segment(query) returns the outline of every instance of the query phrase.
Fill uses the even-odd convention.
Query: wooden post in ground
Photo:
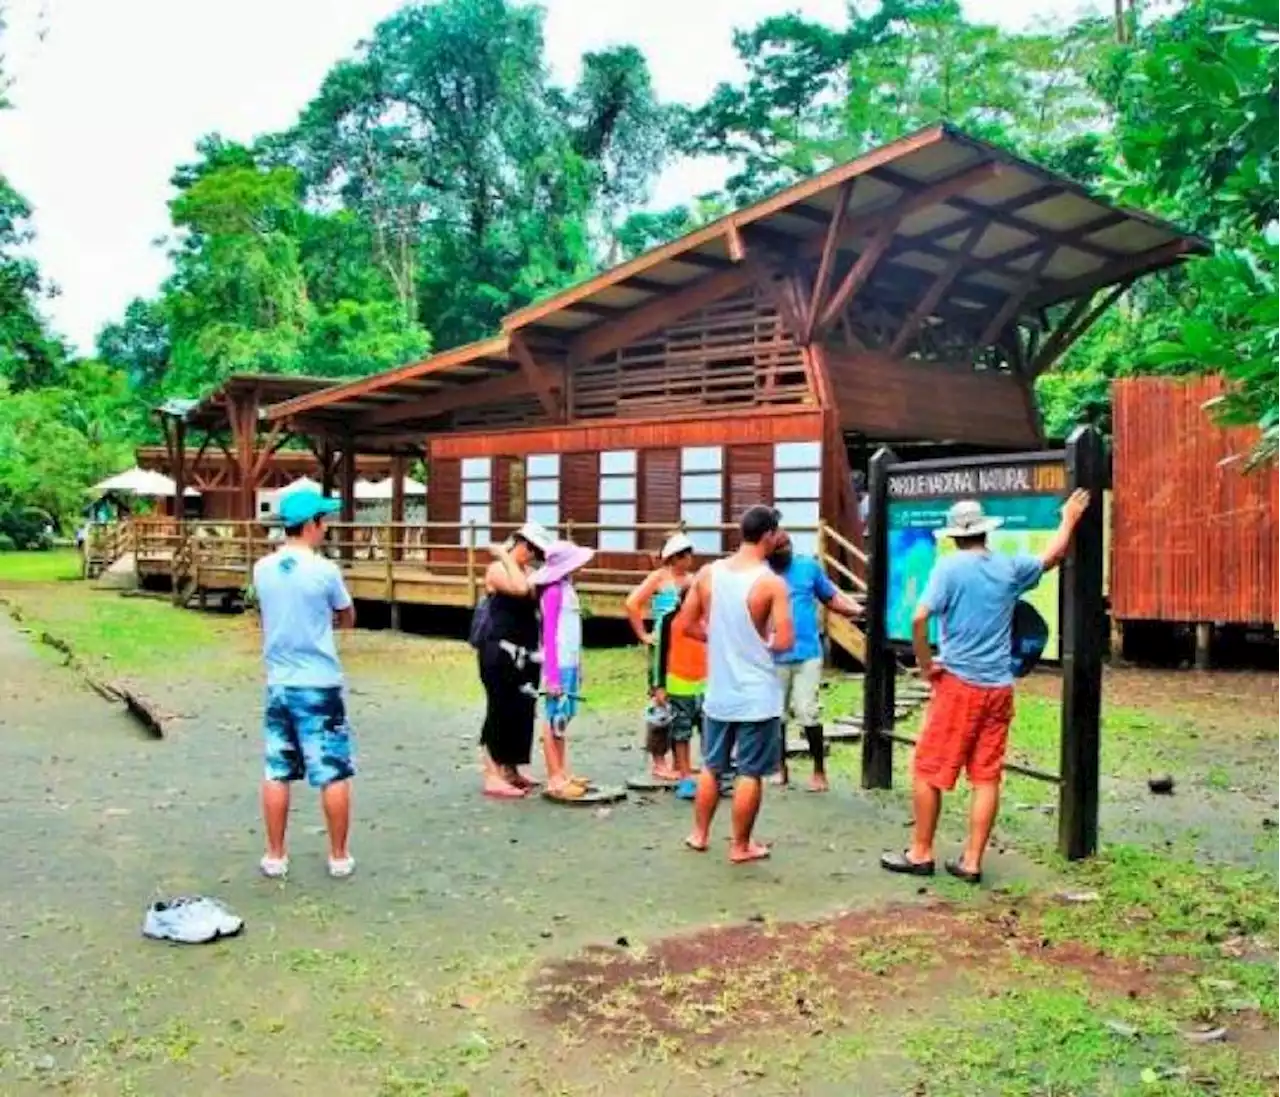
[[[1076,429],[1066,443],[1067,489],[1084,488],[1091,492],[1091,503],[1079,525],[1063,565],[1061,580],[1062,617],[1061,621],[1062,669],[1061,746],[1059,814],[1059,853],[1071,860],[1092,856],[1097,847],[1102,657],[1106,636],[1102,586],[1103,566],[1103,493],[1107,480],[1106,457],[1100,436],[1090,427]]]
[[[1195,648],[1194,665],[1197,670],[1206,671],[1212,668],[1212,652],[1213,624],[1209,622],[1200,622],[1195,625]]]
[[[345,528],[340,544],[340,558],[349,563],[354,557],[354,544],[356,457],[354,440],[349,433],[344,439],[341,457],[341,505],[340,518]]]
[[[893,743],[888,736],[894,728],[894,694],[896,659],[888,639],[887,624],[888,566],[888,486],[890,470],[897,460],[892,450],[882,447],[869,463],[870,521],[866,545],[868,549],[866,613],[866,668],[865,672],[862,750],[862,788],[887,789],[892,787]]]
[[[466,549],[466,572],[468,591],[468,603],[473,606],[478,602],[476,579],[476,524],[473,519],[468,525],[468,537]]]
[[[404,456],[396,454],[392,458],[390,468],[392,483],[389,537],[386,550],[388,555],[388,598],[390,605],[390,627],[397,632],[400,628],[400,607],[394,596],[394,566],[403,559],[405,508],[405,482],[407,462]]]

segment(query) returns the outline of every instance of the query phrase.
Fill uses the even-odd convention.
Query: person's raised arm
[[[517,597],[528,597],[532,592],[527,576],[512,558],[506,548],[500,545],[495,545],[490,548],[495,558],[486,571],[486,586],[492,592],[506,594]]]
[[[696,640],[705,641],[707,637],[705,623],[708,599],[709,569],[710,565],[706,565],[699,572],[677,611],[677,616],[672,625],[673,629]]]
[[[787,652],[793,647],[795,640],[795,631],[791,608],[790,594],[786,584],[780,577],[770,576],[770,607],[771,633],[768,643],[769,650],[775,653]]]
[[[1076,489],[1062,506],[1060,525],[1040,557],[1042,571],[1049,571],[1062,563],[1078,525],[1089,505],[1090,495],[1086,489]]]
[[[628,594],[625,603],[626,612],[633,631],[640,642],[651,646],[655,638],[652,632],[646,629],[644,623],[645,611],[658,587],[663,576],[661,568],[651,572],[641,583]]]

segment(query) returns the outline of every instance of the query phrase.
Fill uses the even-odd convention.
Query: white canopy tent
[[[137,466],[103,480],[92,487],[89,491],[98,497],[110,494],[127,495],[152,498],[172,498],[176,492],[176,484],[171,478],[157,471],[143,469]],[[196,489],[188,487],[184,491],[184,497],[191,498],[199,497],[200,493]]]
[[[391,500],[393,493],[393,479],[389,477],[378,481],[357,480],[355,487],[355,497],[357,501],[367,501],[374,502]],[[426,485],[407,476],[403,480],[403,490],[406,498],[426,495]]]

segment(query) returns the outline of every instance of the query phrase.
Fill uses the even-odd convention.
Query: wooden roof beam
[[[537,361],[521,334],[515,332],[510,339],[510,351],[530,389],[536,395],[541,406],[550,419],[557,421],[563,418],[563,407],[556,393],[551,371]]]
[[[518,370],[477,384],[459,385],[419,400],[402,402],[369,412],[355,420],[353,427],[357,433],[414,419],[430,419],[456,409],[473,405],[480,405],[527,394],[530,390],[530,384],[523,372]]]
[[[839,188],[836,205],[828,223],[822,246],[817,274],[807,307],[804,312],[801,343],[806,345],[811,342],[818,320],[819,310],[828,293],[850,200],[856,183],[855,178],[844,182]]]
[[[1199,242],[1188,238],[1178,238],[1110,265],[1099,270],[1064,282],[1049,283],[1030,299],[1028,307],[1037,308],[1086,293],[1120,280],[1135,278],[1155,268],[1166,266],[1187,255],[1202,253],[1203,249]]]
[[[1029,295],[1038,287],[1040,277],[1058,250],[1055,245],[1043,249],[1040,256],[1026,273],[1025,280],[1021,286],[1007,297],[1005,302],[984,328],[978,340],[978,346],[983,347],[995,344],[1007,326],[1015,317]]]
[[[646,303],[610,321],[597,325],[569,341],[568,353],[570,365],[598,357],[660,328],[676,319],[747,287],[755,280],[756,270],[749,264],[745,263],[697,279],[675,293]]]
[[[867,244],[823,308],[818,322],[811,335],[819,336],[832,325],[870,276],[875,266],[888,247],[901,220],[901,216],[889,216]]]
[[[986,224],[979,224],[972,228],[946,268],[939,273],[923,298],[908,315],[896,334],[890,346],[889,353],[896,357],[900,356],[921,325],[937,308],[946,292],[959,274],[962,267],[986,230]]]
[[[1072,312],[1057,329],[1030,365],[1029,376],[1034,378],[1047,369],[1081,337],[1115,302],[1130,287],[1136,275],[1116,285],[1082,318],[1076,319],[1083,306],[1088,304],[1092,296],[1081,298]]]
[[[725,237],[725,243],[730,260],[735,263],[740,263],[747,257],[746,245],[741,232],[735,222],[731,220],[726,224]]]
[[[1107,260],[1113,260],[1125,254],[1116,250],[1085,241],[1072,231],[1055,230],[1038,224],[1011,212],[1004,212],[993,206],[987,206],[957,194],[947,199],[947,203],[962,212],[978,216],[985,216],[996,222],[1037,238],[1043,242],[1068,244],[1085,252]],[[909,192],[919,189],[922,184],[891,168],[881,167],[874,172],[879,178]]]
[[[400,381],[420,378],[445,372],[462,363],[483,358],[505,358],[508,350],[508,337],[504,334],[493,338],[465,345],[389,371],[368,376],[281,402],[265,409],[265,417],[270,420],[284,418],[384,389]]]

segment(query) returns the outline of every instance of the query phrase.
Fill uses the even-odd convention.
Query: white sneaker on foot
[[[355,859],[349,855],[347,857],[338,859],[333,858],[329,858],[328,863],[328,867],[329,875],[334,878],[344,878],[349,877],[353,873],[355,866]]]
[[[260,870],[264,876],[278,879],[287,876],[289,864],[287,855],[279,858],[275,858],[265,854],[260,861]]]

